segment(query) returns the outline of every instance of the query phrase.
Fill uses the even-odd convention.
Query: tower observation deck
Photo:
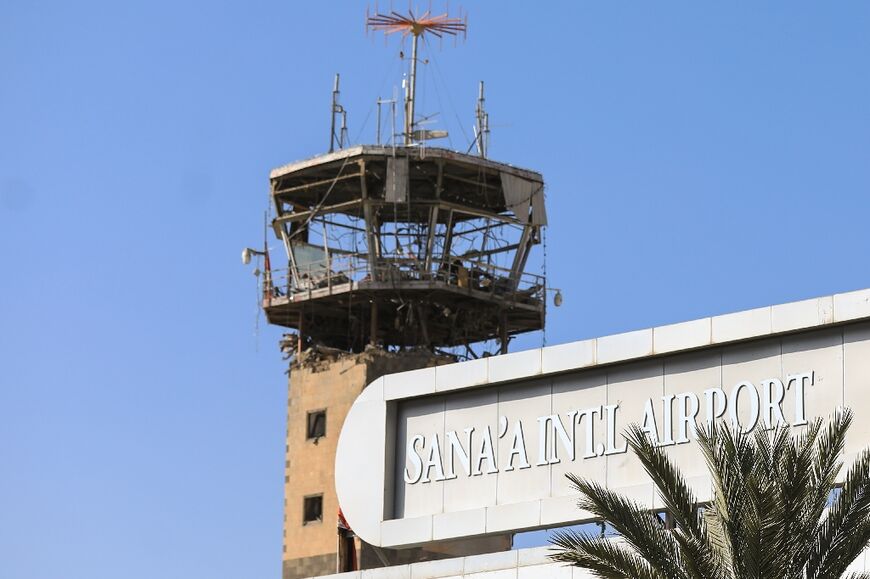
[[[510,336],[544,327],[545,279],[524,270],[532,247],[540,241],[540,230],[546,223],[542,175],[476,156],[436,148],[375,146],[363,145],[344,149],[276,169],[270,175],[272,198],[277,215],[272,224],[289,257],[287,268],[270,272],[263,303],[269,322],[296,329],[307,339],[323,345],[355,351],[370,343],[388,346],[449,347],[493,339],[506,343]]]

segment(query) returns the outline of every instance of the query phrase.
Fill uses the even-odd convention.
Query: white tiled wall
[[[550,547],[535,548],[450,559],[333,575],[320,579],[592,579],[593,575],[585,570],[550,561],[549,556],[552,552]],[[866,551],[849,567],[848,572],[862,571],[866,569]]]

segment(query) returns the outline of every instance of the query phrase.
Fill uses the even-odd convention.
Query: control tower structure
[[[393,13],[367,18],[370,29],[399,34],[411,41],[409,72],[401,100],[387,103],[403,110],[404,122],[382,143],[379,100],[378,138],[374,144],[348,145],[346,137],[346,112],[339,103],[339,76],[333,89],[330,149],[327,153],[276,168],[270,174],[273,231],[286,253],[286,262],[273,268],[266,248],[262,306],[270,323],[289,329],[282,346],[291,359],[285,472],[284,579],[322,575],[348,570],[510,548],[510,536],[389,554],[362,544],[342,520],[334,489],[333,468],[336,439],[351,403],[367,384],[384,374],[453,362],[459,357],[477,357],[480,343],[494,343],[503,354],[513,336],[545,328],[546,279],[527,270],[529,259],[547,221],[542,174],[488,158],[489,125],[481,82],[476,114],[476,137],[469,150],[461,153],[429,144],[447,133],[425,128],[427,122],[415,112],[419,40],[426,35],[453,36],[466,33],[464,18]]]

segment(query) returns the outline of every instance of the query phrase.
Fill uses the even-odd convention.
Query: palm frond
[[[839,570],[841,574],[863,550],[870,539],[870,524],[866,524],[870,517],[870,450],[864,450],[847,472],[844,484],[825,517],[818,527],[807,565],[807,579],[822,579],[832,575]]]
[[[673,536],[663,528],[660,521],[655,515],[633,502],[605,488],[598,483],[581,479],[570,473],[567,476],[576,490],[580,492],[581,498],[578,502],[578,506],[609,522],[613,527],[637,553],[643,557],[654,570],[669,579],[687,579],[679,567],[679,548]]]
[[[552,560],[591,570],[594,575],[603,579],[669,579],[664,575],[659,573],[637,553],[618,545],[613,541],[567,530],[555,532],[550,540],[559,550],[550,556]]]
[[[842,465],[840,459],[845,443],[845,435],[852,421],[852,412],[845,410],[835,413],[824,429],[820,419],[813,422],[807,430],[807,436],[796,436],[795,462],[780,473],[781,477],[777,482],[779,491],[778,496],[783,519],[777,522],[778,534],[776,541],[782,552],[790,554],[790,563],[784,570],[791,576],[801,576],[809,562],[821,520],[824,514],[828,499]]]
[[[749,482],[755,463],[755,451],[749,438],[738,429],[731,429],[728,424],[714,425],[698,429],[697,434],[700,447],[707,462],[713,482],[714,494],[710,515],[718,519],[716,532],[710,535],[711,540],[736,577],[749,576],[758,576],[760,552],[752,547],[751,534],[760,526],[755,519],[758,512],[751,510],[753,494]]]
[[[558,550],[551,558],[592,570],[595,577],[654,579],[753,579],[771,577],[778,579],[870,579],[870,572],[845,573],[870,543],[870,449],[863,451],[846,472],[844,485],[828,505],[841,467],[846,434],[854,418],[850,410],[836,412],[827,423],[816,419],[798,434],[786,427],[764,430],[760,428],[751,436],[724,422],[696,429],[699,446],[709,470],[713,488],[712,502],[700,508],[683,475],[660,448],[635,425],[626,432],[626,439],[653,481],[668,512],[673,515],[677,528],[667,531],[656,516],[646,508],[599,485],[568,474],[573,486],[583,495],[578,505],[611,525],[624,538],[619,542],[567,532],[556,533],[553,543]]]
[[[629,445],[641,461],[647,473],[654,482],[666,508],[673,516],[681,533],[676,536],[683,560],[686,564],[687,574],[695,579],[714,579],[721,576],[721,562],[710,544],[703,516],[697,506],[697,500],[679,470],[667,456],[662,448],[654,446],[645,433],[638,425],[634,424],[629,427],[625,436]]]

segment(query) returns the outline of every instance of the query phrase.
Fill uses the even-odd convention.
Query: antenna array
[[[456,37],[461,34],[465,37],[467,30],[467,16],[459,17],[451,17],[446,13],[432,16],[428,10],[419,16],[415,15],[414,11],[410,9],[406,15],[393,11],[388,14],[377,13],[372,16],[367,16],[366,24],[368,29],[382,32],[386,35],[401,33],[403,38],[410,35],[412,39],[412,50],[409,82],[406,88],[405,97],[405,120],[404,127],[405,145],[412,145],[414,141],[415,127],[414,108],[415,104],[417,55],[418,41],[420,37],[426,34],[431,34],[441,39],[446,35]]]

